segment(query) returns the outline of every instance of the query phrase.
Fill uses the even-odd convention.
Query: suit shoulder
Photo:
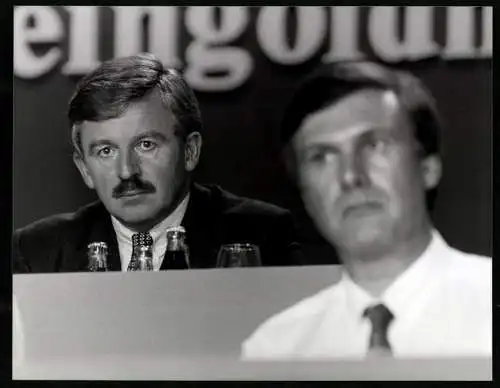
[[[246,214],[274,216],[282,216],[290,214],[290,211],[276,205],[260,200],[238,195],[223,189],[218,186],[211,186],[211,190],[218,196],[224,213],[233,214]]]
[[[96,211],[99,207],[94,204],[90,204],[81,208],[74,212],[70,213],[62,213],[43,218],[15,231],[13,238],[14,262],[14,273],[25,273],[34,272],[38,273],[47,272],[58,272],[61,268],[61,262],[63,255],[64,248],[68,246],[75,246],[76,240],[81,233],[91,222],[98,214]]]
[[[58,234],[66,230],[70,230],[73,226],[78,224],[82,221],[92,218],[97,206],[96,202],[88,205],[84,206],[73,212],[61,213],[49,216],[33,222],[15,231],[15,235],[22,237],[32,238],[49,236],[55,233]]]

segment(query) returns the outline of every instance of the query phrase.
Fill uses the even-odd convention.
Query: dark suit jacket
[[[236,196],[215,186],[203,186],[193,183],[189,203],[182,224],[186,229],[189,248],[191,268],[211,268],[216,266],[217,254],[221,244],[233,242],[247,242],[257,244],[260,249],[263,266],[301,265],[303,263],[301,251],[295,235],[295,229],[290,212],[276,206],[263,202]],[[113,271],[121,271],[121,266],[117,241],[109,214],[101,202],[95,202],[80,209],[73,213],[55,215],[35,222],[14,232],[14,273],[24,273],[29,272],[40,273],[85,271],[88,263],[87,254],[87,246],[90,242],[103,241],[108,244],[108,268]]]

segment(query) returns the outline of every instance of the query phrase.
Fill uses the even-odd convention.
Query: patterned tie
[[[394,317],[390,310],[384,304],[378,304],[367,308],[366,308],[363,314],[363,317],[367,317],[371,322],[372,326],[372,330],[369,342],[369,350],[368,355],[383,355],[387,356],[392,354],[391,348],[387,336],[388,327]]]
[[[148,233],[136,233],[132,235],[132,256],[128,266],[127,271],[134,271],[138,270],[137,248],[141,246],[153,246],[153,241],[152,236]]]

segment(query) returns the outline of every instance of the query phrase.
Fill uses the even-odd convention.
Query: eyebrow
[[[355,135],[349,140],[353,140],[357,144],[361,144],[372,139],[383,138],[391,138],[394,136],[387,133],[379,131],[380,127],[371,127],[360,133]],[[327,139],[322,140],[312,141],[303,148],[305,152],[313,150],[318,151],[332,151],[337,152],[341,149],[340,144],[337,144],[337,140]],[[341,143],[341,141],[338,142]]]
[[[382,128],[378,127],[371,127],[364,132],[358,135],[356,140],[359,142],[363,142],[363,141],[375,139],[381,137],[387,137],[387,133],[383,132],[382,133]]]
[[[149,131],[141,134],[133,138],[132,137],[132,142],[136,142],[145,138],[152,138],[163,141],[169,140],[168,139],[166,135],[160,132],[156,131],[152,130],[154,131]]]
[[[338,153],[340,150],[340,148],[334,144],[318,142],[314,142],[309,144],[300,151],[301,155],[306,156],[304,155],[309,155],[312,153],[321,152],[319,153],[329,152]]]
[[[309,150],[334,151],[338,151],[339,147],[337,145],[329,143],[319,142],[313,142],[309,144],[305,147],[305,151]]]

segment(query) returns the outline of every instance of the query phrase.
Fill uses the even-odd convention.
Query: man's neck
[[[384,250],[360,253],[356,253],[344,251],[339,253],[345,268],[354,282],[375,297],[380,296],[398,277],[402,273],[421,256],[430,243],[432,236],[431,227],[428,226],[404,241],[397,243],[393,243]]]

